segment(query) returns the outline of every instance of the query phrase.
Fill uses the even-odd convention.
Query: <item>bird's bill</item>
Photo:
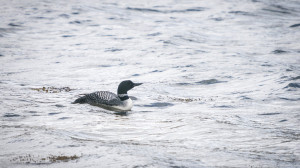
[[[143,83],[134,83],[134,87],[141,85]]]

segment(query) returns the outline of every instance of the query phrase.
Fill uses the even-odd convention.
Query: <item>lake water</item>
[[[83,1],[33,0],[29,1],[13,0],[0,0],[0,130],[0,167],[120,167],[137,168],[160,167],[185,168],[212,167],[300,167],[300,1],[296,0],[173,0],[151,1],[91,0]],[[129,91],[129,95],[134,97],[134,107],[127,114],[119,114],[86,104],[70,104],[82,94],[102,90],[116,92],[119,82],[129,79],[144,84]]]

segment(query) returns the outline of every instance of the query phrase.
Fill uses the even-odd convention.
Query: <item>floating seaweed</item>
[[[169,99],[173,101],[182,102],[188,102],[201,101],[201,98],[185,98],[173,97],[167,96],[167,99]],[[163,98],[161,96],[158,98]]]
[[[27,154],[27,155],[15,157],[9,161],[16,163],[36,164],[49,164],[61,162],[67,162],[73,160],[79,159],[81,156],[74,155],[70,156],[62,155],[55,156],[57,155],[50,155],[46,157],[36,156],[29,154]]]
[[[74,89],[70,89],[69,87],[55,88],[57,87],[43,87],[41,88],[31,88],[31,90],[35,90],[40,92],[53,93],[58,93],[63,91],[68,92]]]

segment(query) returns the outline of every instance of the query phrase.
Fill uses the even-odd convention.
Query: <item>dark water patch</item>
[[[95,27],[99,27],[101,25],[97,24],[91,24],[88,26]]]
[[[114,40],[131,40],[135,38],[132,37],[128,37],[124,38],[114,38]]]
[[[51,20],[54,18],[46,17],[39,16],[41,17],[33,17],[34,19],[45,20],[43,19]]]
[[[285,70],[288,72],[292,71],[294,70],[288,69]]]
[[[155,71],[151,71],[151,73],[162,72],[164,71],[161,70],[153,70]]]
[[[106,68],[109,67],[113,67],[110,65],[98,65],[98,67]]]
[[[204,80],[197,82],[194,83],[198,84],[203,85],[209,85],[218,83],[222,83],[226,81],[220,81],[216,79],[210,79],[208,80]]]
[[[186,86],[193,85],[193,83],[188,83],[183,82],[179,83],[176,83],[176,85],[182,86]]]
[[[147,36],[158,36],[162,34],[160,32],[156,32],[158,33],[147,34]]]
[[[196,67],[194,65],[190,64],[188,65],[184,65],[174,66],[171,68],[185,68]]]
[[[298,131],[294,130],[283,130],[276,132],[277,134],[277,136],[281,137],[285,137],[283,138],[287,139],[300,140],[300,132],[297,130]]]
[[[289,98],[279,97],[279,99],[291,101],[299,101],[300,99],[300,98],[294,98],[296,99]],[[292,90],[291,89],[291,91],[292,91]]]
[[[160,10],[149,8],[136,8],[128,7],[125,9],[130,10],[141,12],[145,12],[160,13],[166,14],[167,13],[181,13],[194,12],[198,12],[203,11],[206,9],[202,7],[190,8],[182,10]]]
[[[21,27],[21,24],[15,23],[9,23],[8,25],[12,27]]]
[[[112,48],[108,48],[104,50],[106,51],[104,52],[115,52],[122,51],[124,49]]]
[[[290,83],[284,88],[300,88],[300,83]]]
[[[66,106],[60,104],[56,104],[55,106],[61,108]]]
[[[269,115],[267,116],[272,115],[277,115],[282,113],[278,113],[274,112],[275,113],[267,113],[257,114],[260,115]]]
[[[134,74],[131,76],[140,76],[140,74]]]
[[[239,97],[243,100],[252,100],[252,99],[246,96],[241,96]]]
[[[44,87],[40,88],[31,88],[31,90],[34,90],[39,92],[54,93],[58,93],[63,91],[66,92],[70,92],[70,91],[75,89],[71,89],[68,87],[63,87],[59,88],[53,87]]]
[[[176,45],[169,40],[159,40],[159,42],[163,42],[163,44],[171,44]]]
[[[70,21],[69,24],[81,24],[85,23],[92,22],[92,20],[73,20],[75,21]]]
[[[263,9],[264,11],[268,11],[274,13],[288,14],[292,14],[290,12],[277,10],[273,9]]]
[[[0,53],[0,57],[3,57],[5,55],[1,54]]]
[[[109,35],[101,35],[104,37],[113,37],[117,35],[113,35],[107,34]]]
[[[194,8],[187,9],[184,11],[190,12],[194,12],[203,11],[206,9],[202,7],[198,7]]]
[[[289,120],[284,119],[282,120],[278,121],[281,122],[285,122]]]
[[[50,115],[50,116],[60,114],[60,112],[52,112],[47,114]]]
[[[280,50],[282,49],[278,49],[271,52],[274,54],[283,54],[288,53],[288,51]]]
[[[268,67],[272,67],[272,65],[268,64],[263,64],[260,66]]]
[[[254,16],[254,15],[248,12],[242,11],[231,11],[227,13],[240,15],[249,16]]]
[[[62,35],[61,37],[67,38],[72,37],[74,37],[74,35]]]
[[[8,117],[6,118],[15,117],[19,117],[20,115],[12,113],[7,113],[2,116],[4,117]]]
[[[300,26],[300,22],[299,24],[294,24],[289,27],[293,27],[291,28],[295,27],[299,27]]]
[[[172,106],[175,104],[164,102],[155,102],[157,103],[152,103],[149,105],[144,105],[144,107],[165,107]]]
[[[30,115],[33,116],[42,116],[38,114],[32,114],[34,115]]]
[[[70,15],[66,14],[60,14],[59,17],[66,18],[66,19],[70,18]]]
[[[217,21],[223,21],[224,19],[220,17],[216,18],[212,18],[212,20]]]
[[[234,106],[228,105],[214,105],[214,108],[234,108]]]
[[[71,118],[72,117],[62,117],[57,119],[62,120],[63,120]]]
[[[69,22],[69,24],[81,24],[83,22],[76,20],[74,21]]]
[[[161,13],[164,12],[159,10],[147,8],[136,8],[128,7],[125,9],[130,10],[144,12],[154,12]]]
[[[291,14],[290,10],[291,12],[291,10],[280,5],[271,5],[270,8],[263,8],[262,10],[274,13],[287,14]]]
[[[298,77],[293,77],[289,80],[296,80],[300,79],[300,76],[296,76]]]
[[[174,165],[169,167],[172,168],[189,168],[185,166],[180,166]]]
[[[75,15],[79,15],[81,13],[79,12],[72,12],[71,14]]]
[[[207,51],[201,50],[197,49],[199,50],[195,50],[193,51],[197,54],[202,53],[209,53]],[[202,63],[203,63],[203,62],[202,61]]]

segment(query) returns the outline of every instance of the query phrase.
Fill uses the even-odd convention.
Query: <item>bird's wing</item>
[[[105,105],[116,106],[120,104],[121,102],[121,101],[117,95],[111,92],[105,91],[98,91],[86,95],[87,101],[90,104],[101,105]]]

